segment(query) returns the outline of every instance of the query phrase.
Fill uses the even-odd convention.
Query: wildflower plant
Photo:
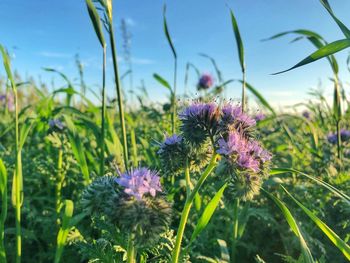
[[[161,234],[166,232],[170,223],[171,213],[171,206],[165,199],[162,194],[162,189],[158,173],[149,169],[144,167],[140,167],[125,173],[119,174],[119,176],[103,176],[98,178],[90,185],[85,189],[82,199],[82,205],[86,213],[90,214],[93,218],[96,217],[104,218],[108,224],[117,227],[128,240],[128,262],[135,260],[137,250],[149,248],[158,243]]]
[[[211,172],[218,166],[216,170],[217,176],[223,178],[230,187],[233,192],[236,199],[251,200],[259,191],[263,181],[269,175],[269,165],[272,157],[270,153],[262,147],[260,143],[254,139],[254,127],[256,123],[255,119],[242,111],[242,107],[229,102],[219,105],[215,102],[204,103],[195,101],[184,109],[179,115],[181,123],[180,130],[182,134],[178,135],[175,134],[167,138],[160,146],[158,153],[160,157],[163,170],[165,171],[177,173],[182,169],[185,173],[185,177],[187,185],[187,199],[183,210],[177,235],[177,239],[173,253],[172,262],[178,262],[179,258],[182,239],[187,219],[195,196],[202,185]],[[206,167],[193,188],[190,176],[191,167],[195,160],[194,156],[201,160],[200,168],[196,171],[202,171],[202,168]]]

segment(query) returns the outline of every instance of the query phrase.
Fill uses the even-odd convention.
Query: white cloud
[[[73,56],[70,54],[58,52],[44,51],[42,51],[38,53],[40,56],[52,58],[68,58]]]

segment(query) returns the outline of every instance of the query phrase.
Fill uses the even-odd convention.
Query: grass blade
[[[54,263],[59,263],[63,252],[63,250],[66,244],[66,240],[70,229],[71,227],[70,221],[72,217],[74,209],[74,203],[70,200],[65,200],[65,209],[62,222],[62,226],[59,231],[58,233],[57,240],[57,245]]]
[[[313,263],[314,261],[311,253],[300,230],[296,221],[287,206],[279,199],[266,191],[266,190],[262,189],[265,194],[272,200],[273,200],[278,207],[279,207],[288,223],[291,229],[294,233],[299,239],[302,253],[304,261],[302,262],[309,263]]]
[[[1,204],[0,224],[0,261],[2,262],[6,262],[6,253],[4,243],[4,238],[5,222],[7,215],[7,171],[5,166],[2,160],[0,158],[0,184],[1,200],[2,206]]]
[[[334,244],[344,255],[349,261],[350,259],[350,246],[345,243],[337,234],[322,221],[307,208],[301,203],[297,200],[281,185],[282,188],[289,196],[310,218],[319,228]]]
[[[350,204],[350,197],[333,186],[315,177],[302,172],[292,168],[272,168],[270,174],[270,175],[274,175],[289,172],[296,173],[306,177],[310,179],[324,187],[342,199],[347,203]]]
[[[243,74],[245,71],[245,67],[244,52],[244,48],[240,33],[236,19],[232,10],[231,8],[230,10],[231,20],[234,33],[238,51],[239,59],[242,71]]]
[[[154,79],[158,81],[162,86],[166,88],[172,93],[173,93],[172,89],[170,85],[164,78],[159,75],[155,73],[153,75]]]
[[[337,18],[333,12],[330,5],[329,6],[328,0],[320,0],[321,3],[332,17],[333,19],[337,24],[343,33],[346,38],[350,38],[350,30]]]
[[[320,48],[316,51],[298,63],[292,67],[286,70],[280,72],[274,73],[271,75],[275,75],[283,73],[297,68],[308,64],[316,61],[320,59],[336,53],[346,48],[350,47],[350,39],[341,39],[343,40],[338,40],[324,46]]]
[[[205,208],[203,213],[199,220],[191,237],[190,242],[191,244],[196,238],[203,230],[206,227],[215,211],[227,186],[226,182],[218,191],[211,200]]]
[[[99,15],[93,3],[92,4],[92,0],[86,0],[86,3],[89,15],[91,20],[96,34],[102,47],[105,47],[106,45],[106,44],[103,33],[101,22]]]

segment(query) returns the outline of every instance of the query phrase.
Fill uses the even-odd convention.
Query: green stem
[[[133,263],[137,262],[135,260],[135,248],[133,242],[132,236],[129,237],[129,238],[127,250],[127,263]]]
[[[188,218],[190,210],[192,206],[195,196],[198,192],[200,188],[203,184],[209,175],[217,165],[216,161],[217,157],[217,154],[213,154],[209,164],[206,169],[201,176],[194,188],[188,196],[185,203],[181,216],[180,222],[177,233],[176,238],[175,246],[173,251],[172,254],[172,263],[178,263],[180,254],[181,246],[182,241],[184,232]]]
[[[175,56],[174,61],[174,84],[172,100],[172,134],[175,134],[176,128],[176,107],[177,109],[176,100],[176,92],[177,74],[177,59]]]
[[[125,168],[127,171],[128,169],[128,150],[126,133],[125,122],[122,93],[118,69],[117,58],[117,54],[113,30],[113,22],[111,19],[109,22],[109,31],[111,48],[112,52],[112,56],[114,72],[116,85],[116,90],[118,99],[119,115],[120,122],[122,130],[123,153]]]
[[[21,152],[19,141],[19,132],[18,109],[18,96],[16,87],[14,87],[15,113],[15,149],[16,153],[15,176],[15,192],[16,190],[15,197],[15,207],[16,229],[16,263],[21,263],[21,193],[23,181],[22,176]]]
[[[240,201],[238,197],[235,201],[234,205],[233,214],[233,233],[231,257],[231,262],[236,262],[237,245],[238,231],[238,224],[239,226],[238,217],[238,213]]]
[[[243,77],[242,82],[242,111],[243,113],[245,109],[246,97],[245,91],[246,89],[246,78],[245,69],[243,69],[242,72]]]
[[[105,125],[106,107],[105,102],[106,102],[105,82],[106,76],[105,78],[106,68],[106,46],[104,46],[103,49],[103,68],[102,87],[102,101],[101,122],[101,143],[100,170],[100,176],[103,176],[104,174],[105,154]]]
[[[61,206],[61,193],[62,185],[64,178],[62,169],[63,159],[63,151],[61,147],[60,147],[58,151],[57,171],[56,186],[56,208],[57,224],[59,224],[59,214]]]
[[[8,194],[7,187],[7,177],[4,185],[4,189],[2,195],[2,201],[0,225],[0,262],[7,262],[6,257],[6,252],[4,244],[4,238],[5,222],[7,215],[7,192]]]

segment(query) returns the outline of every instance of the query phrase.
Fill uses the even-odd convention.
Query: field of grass
[[[280,33],[267,40],[271,40],[291,34],[297,37],[294,41],[310,41],[315,47],[315,52],[288,70],[292,70],[320,59],[328,60],[335,93],[331,99],[318,92],[314,92],[312,101],[300,105],[304,110],[285,113],[275,109],[246,78],[245,55],[244,45],[233,10],[229,10],[231,20],[226,22],[232,27],[232,49],[236,50],[242,71],[242,78],[223,80],[215,60],[208,56],[216,70],[217,83],[213,85],[213,75],[201,74],[193,64],[187,63],[185,84],[190,71],[198,74],[197,97],[178,95],[177,91],[180,81],[177,75],[177,52],[164,6],[163,21],[164,35],[174,60],[174,79],[165,80],[160,72],[152,77],[169,93],[169,101],[163,104],[151,100],[146,87],[135,95],[139,104],[132,107],[126,97],[121,80],[131,72],[119,72],[117,55],[112,13],[112,0],[86,0],[87,11],[101,48],[101,89],[94,90],[98,103],[87,98],[83,70],[80,66],[80,84],[76,85],[63,73],[50,68],[44,69],[63,79],[66,85],[50,90],[47,85],[24,80],[13,71],[6,47],[0,45],[2,61],[0,88],[0,262],[141,262],[234,262],[296,262],[349,262],[350,255],[350,111],[347,87],[338,76],[339,66],[335,57],[335,53],[350,47],[350,30],[337,18],[327,0],[320,1],[344,35],[344,39],[328,42],[316,32],[304,29]],[[242,84],[242,96],[236,104],[224,96],[226,85],[234,81]],[[115,80],[116,99],[106,92],[106,72],[111,72]],[[112,55],[113,71],[106,71],[106,53]],[[256,101],[260,111],[253,110],[251,100]]]

